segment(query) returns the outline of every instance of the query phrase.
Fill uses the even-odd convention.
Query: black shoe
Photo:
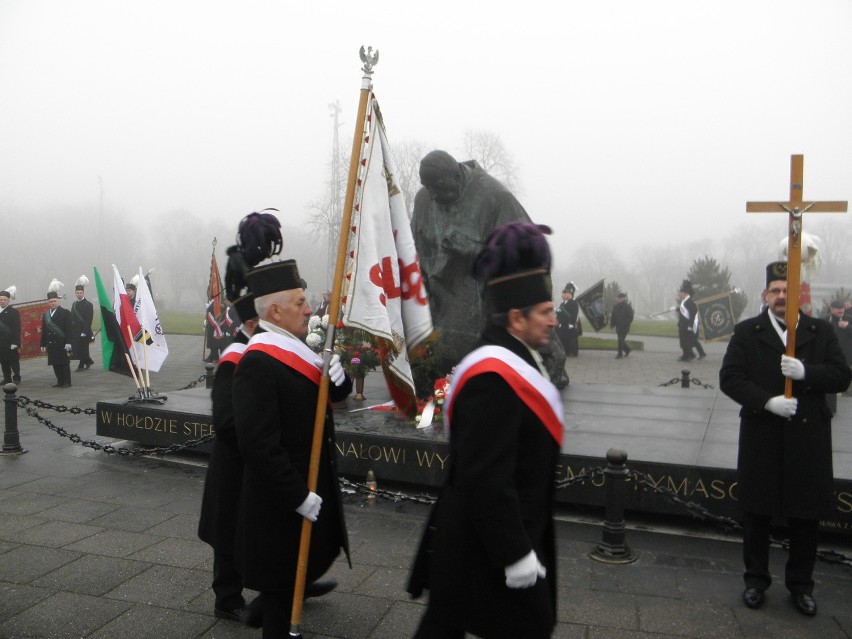
[[[58,388],[65,387],[63,386],[65,385],[58,382],[54,384],[50,387]]]
[[[242,608],[241,621],[247,626],[253,628],[261,628],[263,624],[263,609],[260,595],[258,596]]]
[[[316,581],[306,586],[304,596],[305,599],[322,596],[327,594],[332,591],[337,587],[338,583],[335,579],[331,579],[324,581]]]
[[[12,383],[12,381],[7,379],[4,379],[0,384],[1,385],[5,385],[11,383]]]
[[[72,386],[72,385],[69,381],[68,383],[60,384],[59,387],[62,388],[68,388]]]
[[[230,610],[226,610],[214,607],[214,615],[216,618],[239,622],[242,620],[242,614],[245,609],[243,606]]]
[[[623,358],[623,355],[620,353],[618,353],[615,357],[615,359],[619,359]]]
[[[75,372],[80,372],[85,370],[85,368],[81,365],[75,369]]]
[[[706,354],[700,354],[697,359],[700,360],[705,358],[706,356]]]
[[[18,384],[21,382],[21,376],[17,375],[19,376],[13,376],[13,383]]]
[[[629,349],[625,351],[624,356],[625,358],[628,357],[631,351],[630,349]]]
[[[804,593],[791,593],[791,598],[794,605],[797,610],[804,615],[809,616],[815,616],[817,611],[817,605],[814,599],[810,594]]]
[[[762,606],[764,602],[764,592],[755,587],[748,587],[743,593],[742,597],[745,605],[750,608],[756,609]]]

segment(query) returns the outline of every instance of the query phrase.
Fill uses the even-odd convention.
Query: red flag
[[[130,353],[133,354],[132,340],[130,333],[135,336],[141,333],[141,326],[135,314],[126,291],[124,283],[115,265],[113,265],[114,277],[114,294],[113,303],[115,316],[118,320],[123,339]]]
[[[220,323],[223,318],[222,294],[224,289],[214,251],[211,257],[211,262],[208,287],[207,289],[208,307],[208,313],[212,313],[214,319],[216,324]]]

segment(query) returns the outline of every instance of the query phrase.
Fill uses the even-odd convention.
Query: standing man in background
[[[17,309],[12,306],[9,301],[14,297],[15,287],[11,285],[8,289],[0,291],[0,366],[2,366],[2,384],[12,383],[19,384],[21,380],[20,371],[20,361],[19,351],[21,343],[21,326],[20,315]]]
[[[57,382],[53,387],[64,388],[71,387],[70,362],[71,341],[73,330],[70,311],[61,307],[58,292],[51,289],[47,294],[49,310],[45,312],[42,318],[41,335],[40,343],[42,352],[47,352],[49,365],[53,367]]]
[[[610,324],[616,331],[618,343],[618,353],[616,357],[618,359],[629,356],[631,350],[626,341],[627,336],[632,322],[634,318],[634,312],[632,306],[627,302],[625,293],[619,292],[616,297],[616,301],[611,311]]]
[[[578,302],[573,298],[576,288],[573,282],[568,282],[562,290],[562,300],[556,312],[557,325],[556,333],[561,342],[567,357],[577,357],[579,353],[579,344],[578,340],[581,333],[580,322],[580,308]]]
[[[743,511],[744,604],[750,608],[759,608],[772,581],[769,565],[769,545],[770,525],[773,518],[786,518],[789,531],[789,555],[785,569],[785,583],[794,606],[802,614],[812,616],[817,612],[812,574],[816,558],[819,518],[830,511],[833,495],[831,414],[826,403],[826,394],[842,392],[849,387],[852,373],[844,358],[835,333],[827,321],[799,313],[796,328],[795,357],[786,356],[788,328],[785,323],[787,296],[787,262],[773,262],[767,266],[765,297],[767,308],[761,314],[738,323],[728,346],[719,375],[721,390],[741,406],[738,463],[738,499]],[[785,397],[785,379],[792,379],[792,398]]]
[[[76,281],[75,288],[76,301],[72,303],[71,311],[73,327],[72,352],[79,361],[76,371],[87,370],[95,362],[90,358],[89,347],[92,337],[93,307],[91,302],[85,298],[85,287],[88,283],[88,279],[84,274]]]
[[[697,307],[692,297],[694,290],[689,280],[683,280],[678,292],[680,303],[677,309],[679,343],[682,350],[682,354],[677,361],[690,361],[696,358],[693,350],[696,346],[695,332],[695,325],[697,317]]]

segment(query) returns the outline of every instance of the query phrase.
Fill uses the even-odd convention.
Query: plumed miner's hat
[[[81,291],[85,290],[85,286],[88,285],[89,281],[85,275],[81,275],[76,281],[75,286],[75,290],[79,290]]]
[[[562,291],[564,293],[569,293],[574,294],[576,290],[576,285],[572,282],[568,282],[565,286]]]
[[[253,293],[249,292],[233,302],[232,309],[236,314],[239,322],[245,322],[259,317],[254,304],[255,297]]]
[[[551,256],[546,237],[552,231],[548,226],[524,222],[511,222],[495,228],[486,240],[485,246],[477,256],[473,269],[474,278],[485,283],[485,300],[497,312],[506,312],[512,308],[520,309],[552,300],[552,285],[550,273]]]
[[[63,286],[65,285],[56,278],[53,278],[48,287],[47,299],[53,299],[59,297],[59,292]]]
[[[787,281],[787,274],[788,270],[786,261],[776,261],[767,265],[766,270],[766,282],[767,288],[771,281],[780,280]]]
[[[839,309],[845,308],[844,300],[836,299],[832,300],[830,304],[830,308],[841,308]]]
[[[260,266],[249,271],[247,279],[249,288],[257,298],[276,292],[302,288],[302,280],[299,274],[297,264],[293,258]]]
[[[679,289],[679,291],[686,293],[690,296],[694,294],[694,290],[692,284],[688,279],[684,279]]]
[[[16,285],[11,285],[5,289],[0,292],[0,296],[6,297],[10,299],[14,299],[16,292]]]

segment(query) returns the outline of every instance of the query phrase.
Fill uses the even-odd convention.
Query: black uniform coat
[[[429,610],[445,623],[479,635],[515,637],[549,636],[556,619],[556,568],[553,518],[554,483],[559,447],[537,416],[519,399],[515,391],[496,373],[483,373],[469,380],[455,399],[450,434],[450,458],[447,479],[431,516],[413,566],[408,591],[417,598],[425,587],[430,590]],[[547,576],[528,589],[509,589],[505,584],[504,568],[526,556],[533,549],[547,570]],[[534,361],[524,345],[502,328],[490,327],[483,332],[482,343],[503,346],[534,367]]]
[[[233,383],[233,405],[236,435],[245,466],[241,499],[237,547],[237,556],[246,587],[260,591],[286,591],[292,589],[296,570],[303,517],[295,511],[308,496],[307,479],[318,392],[317,384],[272,356],[251,348],[253,340],[238,364]],[[343,548],[348,558],[348,543],[337,476],[333,413],[329,405],[326,415],[323,446],[320,459],[317,493],[323,500],[318,520],[313,524],[306,584],[314,581],[326,571]],[[340,388],[330,384],[329,397],[332,402],[341,401],[351,392],[352,383],[348,376]],[[262,333],[272,339],[293,339],[271,333]]]
[[[73,331],[72,338],[70,342],[72,345],[73,359],[80,359],[83,353],[88,357],[88,348],[92,337],[93,305],[88,299],[84,298],[83,299],[74,301],[71,307],[71,312]]]
[[[73,329],[70,311],[58,305],[51,320],[55,328],[49,328],[48,318],[50,317],[50,311],[45,312],[42,322],[40,346],[45,347],[48,355],[48,365],[60,365],[68,362],[68,355],[65,350],[65,344],[71,344]]]
[[[578,343],[579,332],[580,310],[579,304],[576,300],[572,299],[563,301],[556,310],[556,317],[558,324],[556,328],[556,332],[562,344],[567,355],[572,356],[577,355],[579,350]]]
[[[19,311],[10,304],[0,312],[0,361],[18,361],[18,352],[21,346],[21,327]],[[13,344],[18,346],[18,349],[10,349]]]
[[[831,416],[824,394],[841,392],[849,386],[852,375],[842,355],[835,335],[828,322],[801,314],[796,333],[796,357],[804,363],[806,379],[793,382],[793,396],[798,399],[797,412],[790,420],[774,415],[763,408],[769,399],[784,393],[785,378],[781,372],[780,363],[785,347],[765,312],[737,324],[724,358],[720,373],[720,389],[741,406],[738,465],[739,480],[738,499],[744,511],[759,514],[817,520],[829,509],[833,493]]]
[[[234,553],[238,516],[238,507],[242,486],[244,464],[240,453],[234,425],[233,396],[233,377],[240,355],[235,351],[233,360],[225,352],[217,365],[212,392],[212,416],[215,433],[215,438],[207,470],[199,522],[198,537],[218,551],[229,555]],[[234,338],[234,344],[246,345],[249,339],[240,331]]]
[[[682,305],[689,315],[684,317],[679,305],[677,309],[677,322],[680,346],[685,351],[690,351],[694,347],[695,339],[695,319],[698,312],[697,305],[690,295],[682,301]]]

